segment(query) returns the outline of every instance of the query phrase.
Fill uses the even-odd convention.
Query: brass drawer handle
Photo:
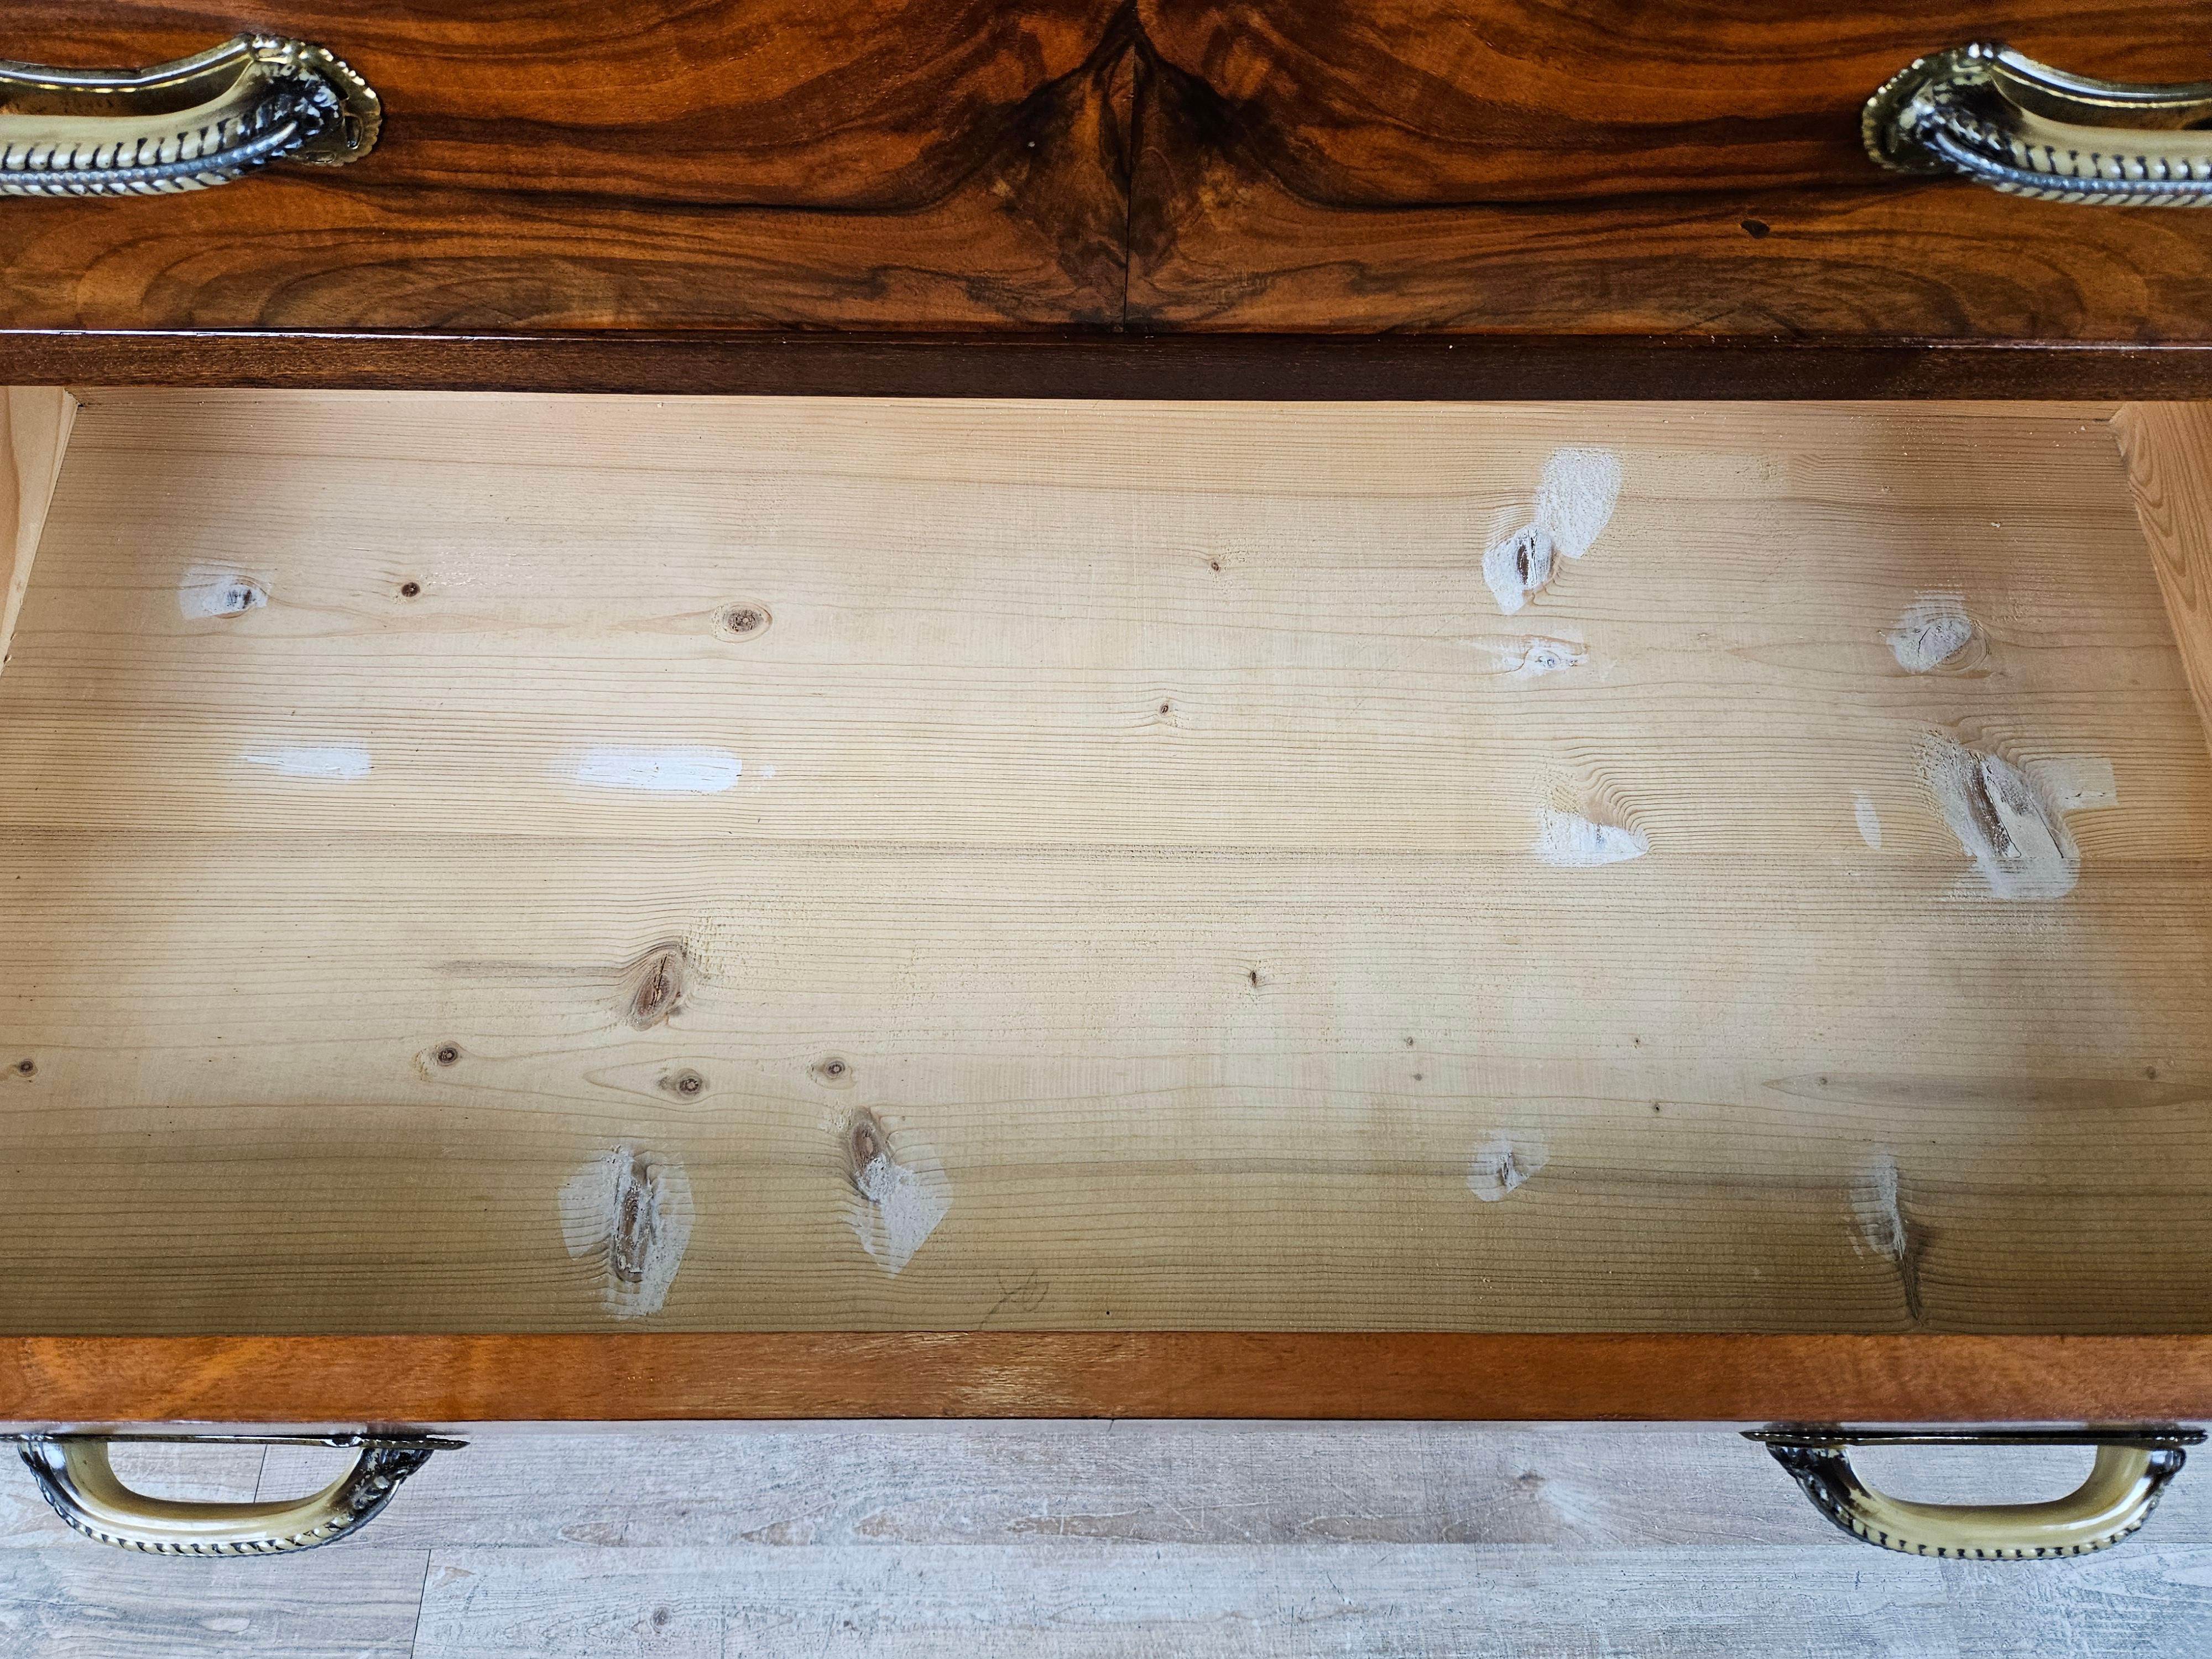
[[[1960,173],[2002,191],[2045,199],[2124,205],[2212,205],[2212,133],[2197,130],[2212,118],[2212,82],[2151,88],[2100,81],[2054,70],[2000,44],[1978,43],[1923,57],[1890,79],[1864,106],[1862,131],[1868,151],[1886,167],[1916,174]]]
[[[93,1540],[125,1548],[163,1554],[228,1556],[288,1553],[335,1542],[359,1529],[380,1511],[403,1480],[420,1468],[434,1450],[458,1447],[460,1442],[417,1436],[29,1435],[20,1436],[21,1455],[50,1505],[67,1525]],[[359,1455],[346,1474],[319,1492],[300,1498],[237,1504],[184,1502],[150,1497],[125,1487],[112,1471],[108,1448],[116,1440],[198,1441],[358,1448]]]
[[[170,193],[222,185],[277,160],[339,166],[365,155],[375,143],[380,123],[380,100],[359,74],[319,45],[266,36],[242,35],[195,56],[140,70],[71,70],[0,61],[0,196],[99,196]]]
[[[2022,1560],[2081,1555],[2112,1547],[2140,1528],[2154,1508],[2165,1486],[2183,1467],[2186,1446],[2202,1443],[2203,1432],[2181,1430],[2105,1433],[2091,1431],[1927,1433],[1850,1432],[1838,1429],[1794,1429],[1752,1433],[1793,1476],[1821,1513],[1851,1535],[1883,1548],[1917,1555],[1972,1559]],[[2049,1444],[2094,1446],[2097,1453],[2091,1474],[2074,1492],[2054,1501],[2006,1505],[1936,1505],[1893,1498],[1864,1485],[1849,1462],[1852,1445],[1882,1444]]]

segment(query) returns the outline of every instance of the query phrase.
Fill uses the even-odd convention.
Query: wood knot
[[[866,1183],[872,1170],[882,1168],[879,1160],[888,1159],[888,1135],[883,1125],[872,1111],[863,1109],[857,1110],[848,1121],[844,1134],[847,1174],[855,1190],[867,1195]]]
[[[852,1088],[854,1082],[853,1067],[842,1055],[830,1054],[817,1060],[810,1068],[810,1075],[823,1086],[839,1089]]]
[[[714,625],[716,633],[726,640],[743,641],[757,639],[767,631],[772,621],[771,614],[764,605],[749,602],[738,602],[724,607],[717,613]]]
[[[688,1068],[660,1079],[659,1086],[665,1091],[684,1098],[695,1098],[702,1094],[706,1087],[706,1080],[701,1073]]]
[[[449,1042],[440,1045],[434,1050],[433,1058],[435,1064],[442,1067],[449,1067],[457,1064],[462,1057],[462,1052],[458,1045]]]
[[[650,948],[632,963],[623,975],[625,1022],[638,1030],[651,1030],[680,1012],[688,963],[686,950],[681,941],[667,941]]]

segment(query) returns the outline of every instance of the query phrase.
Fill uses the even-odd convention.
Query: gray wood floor
[[[1820,1656],[2202,1655],[2212,1651],[2212,1468],[2186,1471],[2145,1532],[2115,1552],[2075,1562],[2001,1566],[1928,1562],[1874,1552],[1828,1528],[1761,1450],[1729,1434],[1577,1428],[1530,1430],[1431,1425],[1261,1427],[1131,1424],[860,1426],[489,1436],[434,1460],[356,1541],[289,1559],[204,1562],[140,1558],[76,1540],[43,1507],[21,1470],[0,1467],[0,1651],[24,1659],[53,1656]],[[1888,1450],[1862,1461],[1893,1492],[1935,1498],[2042,1497],[2070,1486],[2087,1455],[2031,1450],[1967,1455]],[[309,1490],[338,1453],[143,1447],[117,1463],[146,1489],[214,1498]]]

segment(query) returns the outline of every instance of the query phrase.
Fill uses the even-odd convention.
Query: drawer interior
[[[2212,754],[2111,416],[2091,405],[1172,405],[127,391],[84,394],[0,682],[0,1328],[56,1333],[1098,1328],[2125,1332],[2212,1329]]]

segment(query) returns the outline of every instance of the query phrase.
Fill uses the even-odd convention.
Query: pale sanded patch
[[[1854,816],[1858,831],[1863,840],[1870,849],[1879,850],[1882,844],[1882,830],[1878,811],[1871,797],[1864,789],[1856,792],[1854,804]]]
[[[639,1318],[659,1312],[678,1273],[691,1235],[694,1212],[690,1183],[680,1162],[623,1145],[585,1164],[561,1188],[559,1204],[563,1242],[572,1259],[593,1263],[599,1273],[605,1311],[616,1319]]]
[[[1516,614],[1553,579],[1556,558],[1578,559],[1587,553],[1613,519],[1621,487],[1622,468],[1618,455],[1610,449],[1569,447],[1553,451],[1542,471],[1530,520],[1504,534],[1493,533],[1482,561],[1484,578],[1504,615]]]
[[[240,757],[246,763],[287,777],[340,781],[357,780],[368,776],[373,769],[372,757],[367,746],[359,743],[316,745],[292,745],[246,753]]]
[[[1648,834],[1633,828],[1597,823],[1583,816],[1547,808],[1539,813],[1539,833],[1531,852],[1540,862],[1558,867],[1590,867],[1622,862],[1643,856],[1650,849]]]
[[[1947,665],[1957,666],[1977,640],[1977,629],[1960,593],[1935,592],[1921,594],[1908,606],[1886,638],[1899,665],[1911,673],[1929,673]]]
[[[1921,773],[1943,817],[1993,894],[2006,900],[2036,901],[2058,899],[2072,890],[2079,878],[2079,852],[2060,811],[2023,771],[1998,756],[1972,750],[1949,738],[1932,738],[1923,745]]]
[[[227,568],[198,564],[187,571],[179,588],[179,612],[191,620],[234,617],[264,606],[270,602],[267,586],[251,576]]]
[[[1549,1160],[1549,1151],[1541,1138],[1528,1134],[1510,1136],[1500,1133],[1477,1149],[1471,1160],[1466,1182],[1469,1190],[1479,1200],[1498,1202],[1521,1187],[1545,1167]]]
[[[720,748],[700,746],[641,747],[608,745],[586,750],[569,764],[574,781],[589,787],[650,793],[718,793],[730,789],[743,774],[742,758]]]

